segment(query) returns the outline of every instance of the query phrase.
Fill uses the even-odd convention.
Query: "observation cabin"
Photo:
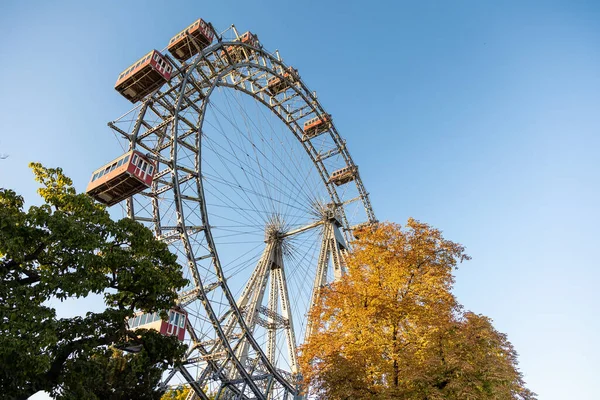
[[[170,310],[169,309],[167,320],[162,320],[159,312],[149,313],[138,313],[127,321],[128,329],[134,331],[138,329],[149,329],[154,330],[165,336],[175,336],[179,341],[183,341],[185,336],[185,323],[187,318],[187,314],[181,307],[176,307]],[[136,344],[127,344],[120,348],[125,351],[136,353],[142,349],[142,345]]]
[[[158,50],[153,50],[121,73],[115,85],[116,90],[127,99],[133,103],[136,103],[159,88],[171,79],[172,66],[162,54]]]
[[[304,135],[303,140],[306,140],[314,137],[330,129],[332,125],[332,119],[330,114],[323,114],[313,118],[305,122],[303,126]]]
[[[110,162],[94,172],[85,192],[98,201],[107,205],[111,206],[123,200],[148,188],[152,183],[156,168],[155,163],[138,151],[133,150]]]
[[[233,46],[229,46],[225,49],[229,54],[233,62],[239,62],[245,60],[249,57],[250,51],[251,50],[240,47]],[[235,40],[253,47],[258,47],[259,43],[258,36],[249,31],[248,31],[240,36]],[[225,51],[221,51],[221,57],[225,57]]]
[[[159,312],[149,313],[139,313],[128,321],[128,328],[131,330],[142,329],[150,329],[158,331],[161,334],[167,336],[176,336],[180,341],[184,341],[185,331],[185,324],[187,317],[187,312],[180,307],[176,307],[169,310],[167,320],[162,320]]]
[[[298,81],[298,71],[290,66],[285,70],[283,74],[283,78],[276,76],[271,77],[267,81],[267,91],[273,96],[284,91],[292,85]]]
[[[200,18],[171,39],[168,46],[168,50],[178,61],[183,62],[200,52],[211,44],[214,38],[214,33],[210,25]]]
[[[334,171],[331,175],[329,181],[333,183],[337,186],[339,186],[354,180],[356,175],[357,170],[357,166],[348,166],[341,169]]]

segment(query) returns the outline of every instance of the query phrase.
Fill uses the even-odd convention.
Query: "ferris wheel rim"
[[[241,91],[264,105],[279,118],[301,143],[314,166],[320,173],[321,179],[333,202],[342,203],[332,182],[327,181],[326,173],[327,169],[320,161],[316,160],[309,148],[311,140],[303,141],[298,135],[299,125],[295,122],[297,129],[293,129],[292,122],[286,120],[261,98],[250,92],[239,87],[221,82],[223,77],[244,67],[256,68],[279,78],[285,79],[282,74],[274,68],[251,63],[249,57],[247,62],[237,62],[224,68],[209,81],[211,85],[202,103],[201,119],[198,123],[198,134],[201,135],[206,114],[206,108],[213,92],[218,87],[225,87]],[[245,325],[240,311],[237,307],[236,301],[227,284],[219,258],[219,252],[213,238],[212,228],[209,222],[210,214],[207,210],[202,179],[202,161],[199,155],[199,168],[198,175],[195,179],[199,187],[198,191],[201,196],[202,210],[202,218],[206,222],[204,227],[216,274],[223,279],[223,290],[241,326]],[[201,60],[208,60],[208,56],[222,50],[226,51],[226,47],[237,46],[251,51],[269,59],[271,63],[280,67],[282,71],[289,66],[263,49],[236,42],[224,42],[220,41],[199,53],[192,64],[187,65],[187,71],[182,81],[180,89],[184,90],[186,81],[190,78],[194,79],[193,74]],[[301,79],[297,79],[300,87],[294,85],[293,89],[308,104],[313,104],[312,111],[317,115],[326,114],[320,103],[311,93]],[[251,333],[248,338],[266,366],[278,381],[283,385],[293,389],[287,379],[281,375],[267,359],[259,344],[255,342]],[[347,165],[355,165],[347,150],[345,143],[337,131],[335,125],[331,123],[330,133],[337,146],[338,153],[343,155]],[[369,222],[376,222],[366,191],[361,197]],[[176,123],[184,96],[179,95],[177,106],[173,111],[175,131],[180,129]],[[175,132],[173,144],[171,151],[171,162],[176,163],[177,159],[177,132]],[[145,110],[151,102],[155,100],[155,94],[139,106],[140,110]],[[134,135],[129,136],[132,148],[136,148],[137,140],[137,129]],[[341,211],[347,233],[350,227],[342,206]],[[196,285],[204,292],[202,278],[198,277]],[[362,187],[362,180],[356,172],[355,182]],[[187,230],[183,229],[183,240],[188,241]],[[199,276],[198,267],[194,265],[195,272]],[[134,214],[130,198],[128,204]],[[244,366],[238,365],[240,371],[244,370]],[[176,183],[172,190],[179,190]],[[175,194],[176,199],[181,194]],[[218,326],[214,328],[218,333]],[[172,59],[173,65],[177,65]],[[153,207],[159,207],[156,203]]]

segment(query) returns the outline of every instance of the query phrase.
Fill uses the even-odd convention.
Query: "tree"
[[[57,397],[62,400],[73,400],[93,398],[97,399],[116,400],[126,399],[131,400],[143,400],[147,399],[160,400],[163,393],[157,386],[165,369],[169,364],[167,360],[177,353],[179,345],[176,340],[164,341],[164,336],[154,331],[148,331],[145,340],[147,346],[152,348],[156,347],[151,354],[144,352],[133,354],[124,352],[113,347],[105,348],[100,347],[89,352],[83,363],[81,359],[72,364],[68,361],[65,369],[69,370],[65,376],[62,393]]]
[[[86,195],[76,193],[71,180],[59,169],[45,168],[39,164],[31,164],[36,180],[43,185],[38,191],[45,202],[40,206],[32,206],[25,212],[23,198],[10,189],[0,189],[0,382],[4,398],[23,399],[40,390],[45,390],[60,398],[119,398],[103,395],[105,389],[117,394],[134,381],[131,374],[137,374],[139,398],[153,398],[161,391],[155,388],[161,372],[183,355],[184,348],[175,338],[163,336],[151,330],[128,331],[126,322],[138,309],[147,312],[161,311],[164,317],[177,298],[176,290],[185,286],[187,282],[182,276],[180,267],[166,245],[156,240],[150,230],[130,219],[112,220],[105,208]],[[70,318],[57,318],[53,302],[79,299],[91,294],[103,295],[106,307],[104,311]],[[119,354],[111,346],[122,347],[125,343],[142,345],[139,354]],[[105,368],[115,372],[110,379]]]
[[[188,395],[189,395],[190,390],[191,390],[189,386],[184,386],[177,388],[168,390],[162,397],[161,400],[186,400]]]
[[[186,400],[191,390],[190,386],[184,385],[173,389],[168,389],[162,397],[161,400]],[[204,387],[204,391],[207,395],[208,398],[212,400],[216,398],[216,394],[209,391],[208,387]]]
[[[353,251],[347,258],[348,273],[340,281],[323,288],[318,305],[311,311],[309,318],[318,329],[301,349],[300,362],[305,383],[313,395],[327,399],[463,399],[535,399],[535,394],[526,389],[517,365],[517,354],[505,335],[496,331],[488,318],[463,310],[451,292],[454,279],[452,272],[458,263],[468,259],[463,246],[444,239],[440,231],[410,218],[404,231],[396,224],[384,224],[359,230]]]

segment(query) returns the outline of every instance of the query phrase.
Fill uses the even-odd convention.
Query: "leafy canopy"
[[[6,398],[25,398],[41,389],[61,398],[122,398],[107,392],[117,393],[135,381],[139,381],[137,394],[125,398],[155,398],[157,382],[162,371],[183,355],[182,345],[174,338],[162,336],[154,331],[140,330],[128,331],[125,320],[137,310],[150,312],[167,310],[174,305],[177,295],[176,290],[185,286],[187,282],[182,276],[180,267],[166,245],[156,240],[150,230],[130,219],[112,220],[105,207],[84,194],[77,194],[70,179],[59,169],[47,168],[34,162],[30,166],[41,187],[38,191],[44,204],[24,210],[24,199],[12,190],[0,188],[0,385]],[[57,318],[54,301],[73,301],[91,294],[102,295],[106,306],[105,311],[69,318]],[[143,345],[141,353],[124,355],[109,347],[131,343]]]
[[[178,387],[180,388],[176,388],[168,390],[165,393],[162,397],[161,400],[186,400],[188,395],[190,391],[190,387]]]
[[[360,230],[352,252],[347,259],[348,273],[339,281],[323,289],[318,306],[313,309],[309,317],[318,329],[301,349],[300,361],[305,383],[312,395],[326,399],[387,399],[396,398],[408,400],[467,399],[534,399],[535,395],[526,388],[517,366],[517,354],[505,335],[495,330],[488,318],[463,310],[451,292],[454,281],[452,271],[458,263],[468,259],[463,246],[444,239],[440,231],[410,218],[404,230],[397,224],[384,224]]]
[[[190,386],[185,385],[167,390],[163,396],[162,396],[161,400],[187,400],[191,390]],[[216,398],[216,394],[209,391],[208,387],[204,387],[204,391],[207,395],[208,399],[213,400]]]

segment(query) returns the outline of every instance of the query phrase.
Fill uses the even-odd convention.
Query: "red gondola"
[[[147,188],[151,185],[156,168],[155,163],[138,151],[133,150],[112,161],[94,172],[86,190],[86,193],[98,201],[107,205],[111,206]]]
[[[331,116],[328,114],[323,114],[323,115],[315,117],[305,122],[303,126],[304,134],[303,140],[306,140],[316,136],[330,129],[331,125]]]
[[[276,76],[271,77],[267,81],[267,90],[271,95],[275,95],[285,90],[291,86],[290,81],[293,85],[298,79],[298,71],[290,66],[285,71],[283,74],[283,78]]]
[[[176,336],[178,340],[183,341],[185,336],[185,325],[187,317],[187,312],[180,307],[176,307],[168,311],[168,320],[162,320],[158,312],[149,314],[147,313],[139,313],[128,321],[128,325],[129,329],[133,330],[141,328],[146,329],[153,329],[166,336]]]
[[[165,83],[169,81],[171,77],[172,66],[162,54],[158,50],[153,50],[124,71],[119,77],[115,85],[115,89],[122,95],[133,103],[137,102],[160,87]]]
[[[183,62],[185,61],[205,48],[213,41],[214,35],[213,31],[209,25],[201,19],[199,19],[176,35],[169,41],[168,50],[177,60]]]
[[[329,181],[332,182],[338,186],[349,182],[354,180],[357,170],[357,166],[348,166],[341,169],[334,171],[331,175]]]
[[[228,46],[226,49],[233,62],[238,62],[247,59],[250,53],[250,50],[240,47],[232,46]],[[259,43],[258,36],[248,31],[243,34],[236,40],[242,43],[247,44],[253,47],[258,47]],[[221,51],[221,57],[226,57],[225,51]]]

